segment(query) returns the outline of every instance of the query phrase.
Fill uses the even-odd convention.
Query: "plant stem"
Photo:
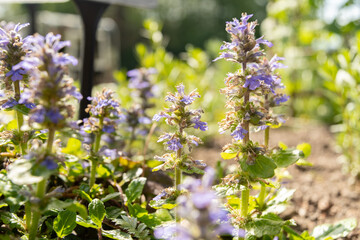
[[[41,217],[41,207],[43,206],[39,205],[35,205],[33,208],[29,236],[29,240],[35,240],[38,228],[39,221]],[[40,205],[42,201],[46,193],[47,182],[47,178],[45,178],[39,182],[37,186],[36,195],[36,197],[40,200]],[[51,154],[52,150],[52,148],[55,136],[55,129],[50,127],[47,142],[46,150],[46,154]]]
[[[37,235],[39,221],[41,217],[41,211],[40,206],[36,205],[33,209],[31,223],[29,235],[29,240],[35,240],[36,238],[36,233]],[[46,191],[46,185],[47,179],[43,179],[38,183],[37,188],[36,197],[42,200],[45,195]]]
[[[29,230],[31,225],[32,212],[31,211],[31,204],[29,201],[25,203],[25,209],[26,225],[26,230]]]
[[[241,191],[241,217],[246,218],[248,214],[249,196],[250,191],[248,187],[246,186],[244,190]],[[245,147],[250,140],[249,122],[247,121],[245,121],[242,126],[247,132],[243,140],[243,145],[244,143]],[[248,102],[249,104],[250,92],[247,88],[244,97],[244,105],[247,109]],[[246,68],[246,62],[243,62],[242,65],[242,69],[244,74],[245,74]]]
[[[20,145],[19,145],[22,156],[26,154],[27,145],[25,140],[24,142],[23,132],[21,130],[24,120],[23,119],[23,114],[20,112],[16,110],[15,113],[16,111],[17,126],[20,137]],[[15,99],[18,102],[20,99],[20,82],[18,81],[14,81]]]
[[[93,153],[96,155],[98,152],[100,148],[100,144],[102,132],[103,124],[103,118],[101,117],[99,121],[99,132],[96,134],[95,141],[93,149]],[[91,164],[91,170],[89,183],[90,189],[95,184],[96,176],[97,159],[96,157],[92,159]]]
[[[264,204],[265,202],[266,192],[266,188],[265,184],[261,184],[261,187],[259,195],[258,202],[261,210],[262,209],[263,209]]]
[[[180,186],[182,178],[182,174],[181,170],[177,165],[175,168],[175,189],[178,191],[180,191]],[[177,207],[176,206],[175,214],[175,218],[177,223],[181,222],[180,221],[180,217],[179,216]],[[181,158],[181,149],[178,149],[177,152],[177,157],[178,159]]]
[[[102,230],[100,227],[97,231],[98,235],[98,240],[102,240]]]
[[[249,188],[246,187],[246,189],[242,190],[241,195],[241,217],[246,218],[248,214],[248,210],[249,196],[250,192]]]
[[[263,209],[265,201],[266,193],[266,188],[265,184],[261,184],[261,187],[258,200],[259,205],[260,209]],[[265,130],[264,138],[264,142],[266,150],[268,149],[269,144],[269,140],[270,126],[268,126]],[[269,111],[268,94],[266,94],[265,97],[265,108],[267,112]]]

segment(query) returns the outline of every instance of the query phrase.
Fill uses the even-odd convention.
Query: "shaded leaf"
[[[97,226],[97,228],[101,228],[102,226],[102,222],[106,214],[104,203],[101,200],[97,199],[93,199],[89,205],[88,207],[89,213],[91,219]]]
[[[62,238],[68,235],[73,231],[77,224],[76,223],[76,213],[68,210],[66,210],[58,213],[58,215],[54,220],[53,225],[53,229],[56,233],[59,238]]]
[[[139,198],[143,190],[144,186],[146,182],[146,178],[145,177],[142,177],[132,180],[128,187],[125,191],[125,193],[127,197],[127,201],[131,203],[132,202],[138,198]]]

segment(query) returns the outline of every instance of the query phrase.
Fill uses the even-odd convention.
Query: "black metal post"
[[[30,34],[34,34],[36,31],[36,23],[37,25],[36,13],[38,8],[38,4],[34,4],[30,3],[32,4],[25,4],[25,5],[28,10],[30,21]]]
[[[73,0],[76,4],[79,10],[82,20],[84,28],[83,50],[82,55],[81,83],[81,93],[84,97],[80,103],[79,116],[80,120],[89,116],[84,110],[90,102],[86,98],[91,95],[93,85],[94,73],[94,64],[96,40],[96,33],[99,21],[109,4],[105,3],[96,2],[80,0]]]

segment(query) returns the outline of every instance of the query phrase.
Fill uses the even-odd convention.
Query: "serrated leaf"
[[[76,213],[68,210],[66,210],[58,213],[58,215],[54,220],[53,225],[53,229],[56,233],[59,238],[62,238],[68,235],[73,231],[77,224],[76,223]]]
[[[88,207],[89,213],[91,219],[97,226],[97,228],[101,228],[102,226],[102,222],[105,217],[106,213],[104,204],[101,200],[97,199],[93,199],[89,205]]]
[[[145,177],[142,177],[132,180],[128,187],[125,191],[125,193],[127,197],[127,201],[131,203],[138,198],[139,198],[143,190],[144,186],[146,182],[146,178]]]
[[[302,151],[289,149],[288,149],[286,150],[280,150],[276,152],[272,155],[272,158],[277,166],[281,168],[285,168],[297,162],[299,159],[304,157],[304,153],[303,155]]]
[[[21,232],[25,232],[25,222],[15,214],[13,213],[2,211],[0,213],[0,219],[1,219],[3,223],[8,224],[13,228],[15,228],[21,231]]]
[[[120,194],[122,193],[116,192],[112,193],[111,193],[107,195],[103,198],[100,200],[103,202],[105,202],[110,200],[114,198],[116,198],[122,195]]]
[[[129,234],[125,233],[118,229],[114,230],[102,230],[102,235],[109,238],[117,240],[130,240],[134,239]]]
[[[234,195],[237,195],[240,191],[244,189],[244,187],[240,185],[239,186],[229,185],[217,185],[213,187],[215,190],[218,196],[223,197]]]
[[[106,208],[106,214],[107,218],[111,219],[116,218],[117,218],[121,215],[127,214],[126,213],[123,209],[113,206],[109,206],[111,207]]]
[[[274,171],[277,167],[273,160],[270,158],[262,155],[258,155],[252,165],[247,164],[245,161],[241,162],[241,166],[243,170],[243,171],[248,172],[254,178],[269,178],[273,177],[275,173]]]
[[[351,218],[349,219],[345,219],[338,222],[334,224],[326,224],[318,226],[315,227],[311,235],[317,240],[324,240],[328,238],[332,238],[336,239],[342,237],[346,237],[350,232],[354,230],[357,225],[357,222],[355,218]]]

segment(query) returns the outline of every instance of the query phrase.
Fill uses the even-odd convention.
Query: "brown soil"
[[[342,165],[338,159],[340,155],[335,150],[336,146],[334,137],[327,128],[321,125],[297,120],[290,120],[284,127],[277,129],[272,129],[270,136],[270,145],[275,146],[280,141],[289,146],[293,146],[305,142],[310,143],[312,147],[312,151],[311,156],[307,159],[314,165],[310,167],[305,167],[293,166],[289,167],[289,171],[293,178],[283,185],[288,188],[296,189],[292,202],[281,216],[287,219],[291,218],[295,220],[298,225],[296,229],[300,232],[304,230],[311,232],[316,225],[327,223],[333,223],[346,218],[356,218],[360,223],[360,182],[354,182],[350,176],[342,171]],[[216,140],[211,148],[203,148],[198,150],[194,155],[200,159],[204,159],[209,165],[213,165],[220,157],[221,147],[232,140],[228,139]],[[346,239],[356,240],[360,238],[360,227],[357,227]],[[262,136],[258,134],[254,134],[250,137],[262,143]]]

